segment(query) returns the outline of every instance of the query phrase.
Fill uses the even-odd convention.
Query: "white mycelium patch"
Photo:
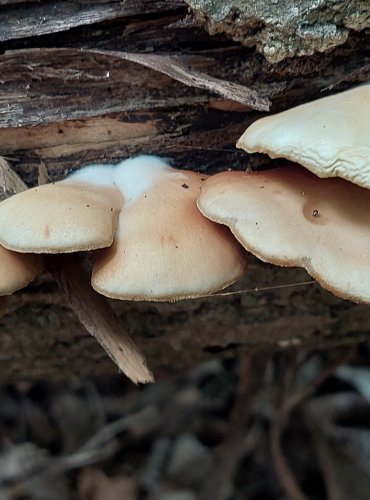
[[[75,172],[67,177],[64,181],[72,181],[83,182],[99,186],[113,186],[114,182],[114,173],[116,166],[109,164],[98,164],[85,167]]]
[[[171,167],[162,159],[158,157],[146,155],[141,155],[136,157],[127,159],[115,165],[109,164],[98,164],[85,167],[67,177],[64,181],[82,182],[104,187],[113,186],[120,190],[126,203],[135,200],[144,194],[154,186],[159,183],[164,176],[175,176],[180,179],[185,179],[185,175]]]
[[[154,156],[142,155],[124,161],[115,166],[114,175],[114,184],[121,192],[126,202],[134,201],[149,190],[155,185],[160,182],[163,177],[168,175],[180,178],[185,177],[184,175],[171,168],[163,159]]]

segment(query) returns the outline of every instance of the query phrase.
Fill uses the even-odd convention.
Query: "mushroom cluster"
[[[339,296],[356,301],[370,303],[370,189],[370,84],[255,121],[239,140],[237,145],[249,152],[262,152],[299,163],[259,173],[224,172],[211,177],[188,171],[174,169],[157,157],[141,156],[113,165],[97,165],[83,168],[60,182],[33,188],[0,202],[0,296],[9,294],[31,282],[42,268],[55,255],[89,251],[92,259],[92,276],[86,287],[108,297],[125,300],[171,301],[199,297],[221,290],[239,279],[246,270],[246,249],[264,261],[283,266],[300,266],[306,269],[321,285]],[[131,366],[124,372],[136,381],[151,381],[151,373],[143,367],[145,363],[126,334],[127,353],[121,360]],[[114,359],[114,342],[109,335],[99,339]],[[72,287],[81,290],[85,285],[76,272]],[[94,320],[89,332],[99,338]],[[106,323],[110,314],[98,307]],[[45,261],[40,254],[49,255]]]
[[[116,165],[105,165],[86,167],[68,177],[63,181],[34,188],[18,194],[0,203],[0,244],[9,251],[27,253],[27,259],[35,259],[28,254],[48,254],[87,251],[102,249],[93,256],[92,285],[95,290],[106,296],[121,299],[167,301],[198,297],[221,289],[236,281],[246,270],[246,254],[228,229],[205,218],[197,208],[196,199],[207,176],[172,168],[159,158],[148,156],[139,156]],[[12,220],[12,225],[6,224],[6,220]]]
[[[286,167],[255,173],[225,172],[214,176],[206,182],[198,200],[198,207],[204,215],[214,221],[227,225],[242,245],[249,251],[264,261],[283,266],[299,266],[304,268],[324,287],[338,296],[358,302],[370,303],[370,83],[351,90],[318,100],[254,122],[239,139],[237,145],[249,152],[267,153],[271,158],[285,158],[301,164],[297,165],[288,162]]]
[[[117,364],[135,382],[152,382],[152,376],[142,356],[124,329],[118,333],[118,322],[103,296],[126,300],[172,301],[206,295],[226,287],[237,280],[246,271],[246,252],[225,226],[216,224],[203,216],[196,205],[198,195],[207,176],[172,168],[159,158],[148,156],[141,156],[113,165],[99,165],[86,167],[57,183],[45,185],[21,192],[0,203],[0,257],[5,267],[0,270],[1,285],[0,294],[9,294],[27,284],[35,277],[44,265],[58,283],[81,322],[99,341]],[[78,260],[69,259],[68,255],[90,251],[92,266],[91,284]]]

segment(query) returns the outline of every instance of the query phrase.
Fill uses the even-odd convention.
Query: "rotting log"
[[[370,7],[367,0],[326,0],[322,2],[314,2],[310,0],[291,0],[287,2],[256,0],[252,2],[247,0],[230,0],[226,2],[222,0],[185,0],[194,9],[195,15],[206,27],[210,33],[225,33],[233,39],[240,42],[245,46],[255,46],[271,62],[277,62],[294,56],[311,55],[317,52],[322,52],[345,43],[349,36],[350,30],[361,31],[370,27],[369,15]]]
[[[235,142],[244,130],[261,112],[211,91],[186,85],[161,72],[134,62],[120,59],[108,52],[128,52],[132,54],[151,54],[174,57],[191,74],[210,75],[210,86],[214,79],[239,84],[270,100],[273,112],[349,87],[369,79],[370,61],[370,39],[367,27],[351,28],[343,41],[332,49],[310,55],[269,62],[254,47],[252,25],[248,27],[248,48],[222,34],[210,36],[203,27],[204,15],[192,13],[183,1],[99,1],[61,2],[5,0],[0,6],[0,145],[0,152],[29,186],[36,185],[41,171],[53,181],[61,179],[71,170],[90,163],[115,161],[139,153],[154,153],[174,159],[175,166],[212,173],[226,169],[264,168],[269,161],[262,155],[251,156],[235,149]],[[111,302],[154,369],[178,370],[202,360],[252,349],[283,349],[290,346],[311,349],[331,348],[339,345],[367,342],[370,323],[368,307],[342,301],[313,284],[186,301],[170,304]],[[46,274],[7,300],[7,314],[0,319],[0,374],[2,378],[50,376],[56,377],[114,371],[115,367],[99,346],[83,329]],[[232,289],[251,289],[304,282],[310,279],[304,271],[272,267],[251,258],[249,274]]]

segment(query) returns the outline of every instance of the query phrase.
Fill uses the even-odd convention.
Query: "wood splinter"
[[[146,383],[153,382],[153,375],[146,365],[145,359],[119,320],[105,297],[97,293],[92,289],[89,278],[83,268],[83,264],[77,254],[64,254],[60,255],[46,255],[45,264],[47,270],[58,284],[71,307],[79,320],[90,334],[96,338],[119,368],[135,383]]]

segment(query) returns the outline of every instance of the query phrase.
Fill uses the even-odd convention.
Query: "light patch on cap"
[[[134,158],[127,159],[115,166],[114,175],[114,184],[121,192],[126,203],[134,201],[143,195],[154,186],[159,183],[163,176],[175,176],[180,179],[186,179],[185,175],[169,166],[165,161],[158,157],[146,155],[141,155]]]

